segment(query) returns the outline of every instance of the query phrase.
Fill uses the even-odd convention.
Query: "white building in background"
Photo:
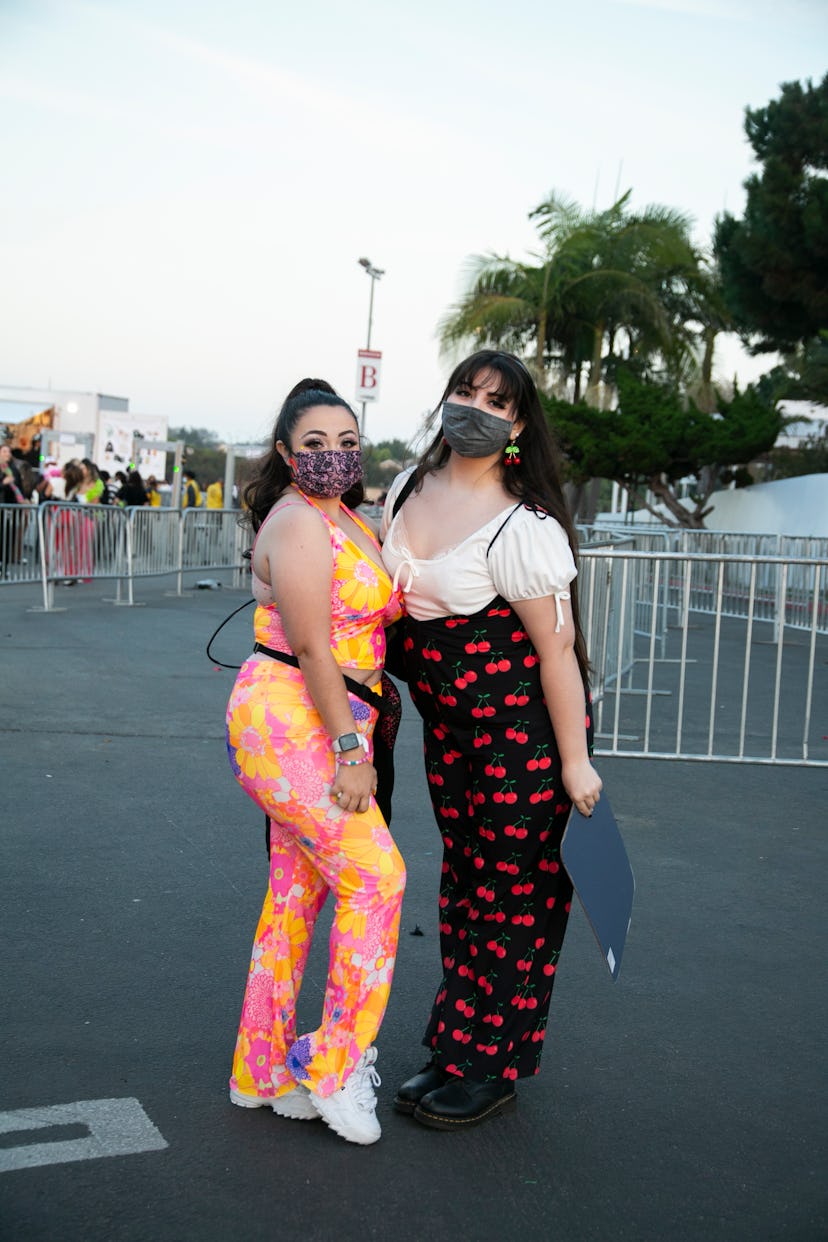
[[[806,537],[828,538],[828,474],[810,474],[716,492],[708,500],[714,511],[705,519],[706,529],[756,533],[773,533]],[[799,449],[805,443],[828,433],[828,407],[809,401],[786,400],[779,403],[784,417],[793,419],[778,436],[774,448]]]
[[[705,519],[705,528],[709,530],[759,534],[772,534],[816,538],[828,538],[828,474],[812,474],[715,492],[709,497],[708,504],[713,510]],[[620,523],[640,526],[659,525],[659,519],[643,508],[631,514],[624,509],[597,514],[596,525],[616,526]],[[674,521],[662,506],[658,506],[669,525]],[[691,502],[682,500],[690,508]]]
[[[708,502],[714,511],[705,519],[705,527],[710,530],[783,535],[817,538],[828,538],[828,474],[812,474],[713,493]]]
[[[54,459],[59,466],[76,457],[90,457],[97,465],[113,474],[118,470],[126,470],[133,462],[145,478],[150,474],[165,478],[166,453],[152,451],[152,441],[167,441],[167,418],[163,416],[130,413],[128,398],[103,394],[51,389],[0,386],[0,426],[12,432],[12,441],[26,448],[34,434],[41,435],[41,457]],[[142,446],[139,452],[134,451],[135,440]]]

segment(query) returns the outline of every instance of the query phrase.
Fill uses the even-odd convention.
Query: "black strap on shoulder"
[[[405,501],[414,489],[416,483],[417,471],[415,467],[411,472],[394,501],[392,509],[392,521],[395,517]]]
[[[415,488],[417,472],[415,468],[408,477],[394,501],[392,509],[392,521],[397,514],[405,501]],[[522,502],[518,502],[508,514],[492,538],[486,550],[487,558],[493,545],[506,525],[512,517],[522,506]]]
[[[488,558],[489,553],[493,545],[506,525],[514,515],[522,506],[522,502],[516,505],[508,514],[499,527],[491,539],[486,551],[486,557]]]

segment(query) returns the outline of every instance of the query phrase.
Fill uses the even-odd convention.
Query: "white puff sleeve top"
[[[569,542],[563,529],[554,517],[519,505],[511,505],[458,544],[428,560],[412,556],[405,527],[405,506],[392,518],[394,500],[409,471],[395,479],[385,504],[381,528],[383,561],[396,586],[402,587],[408,613],[418,620],[432,620],[443,616],[475,614],[499,596],[510,602],[553,596],[556,604],[556,633],[563,626],[562,600],[571,598],[567,589],[577,572]]]

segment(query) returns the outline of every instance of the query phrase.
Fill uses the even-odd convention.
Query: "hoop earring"
[[[520,465],[520,450],[515,441],[511,439],[504,450],[504,466],[511,466]]]

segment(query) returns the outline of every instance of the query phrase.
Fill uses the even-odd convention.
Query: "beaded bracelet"
[[[340,759],[337,755],[336,760],[337,766],[359,766],[371,762],[367,756],[361,759],[349,761]]]

